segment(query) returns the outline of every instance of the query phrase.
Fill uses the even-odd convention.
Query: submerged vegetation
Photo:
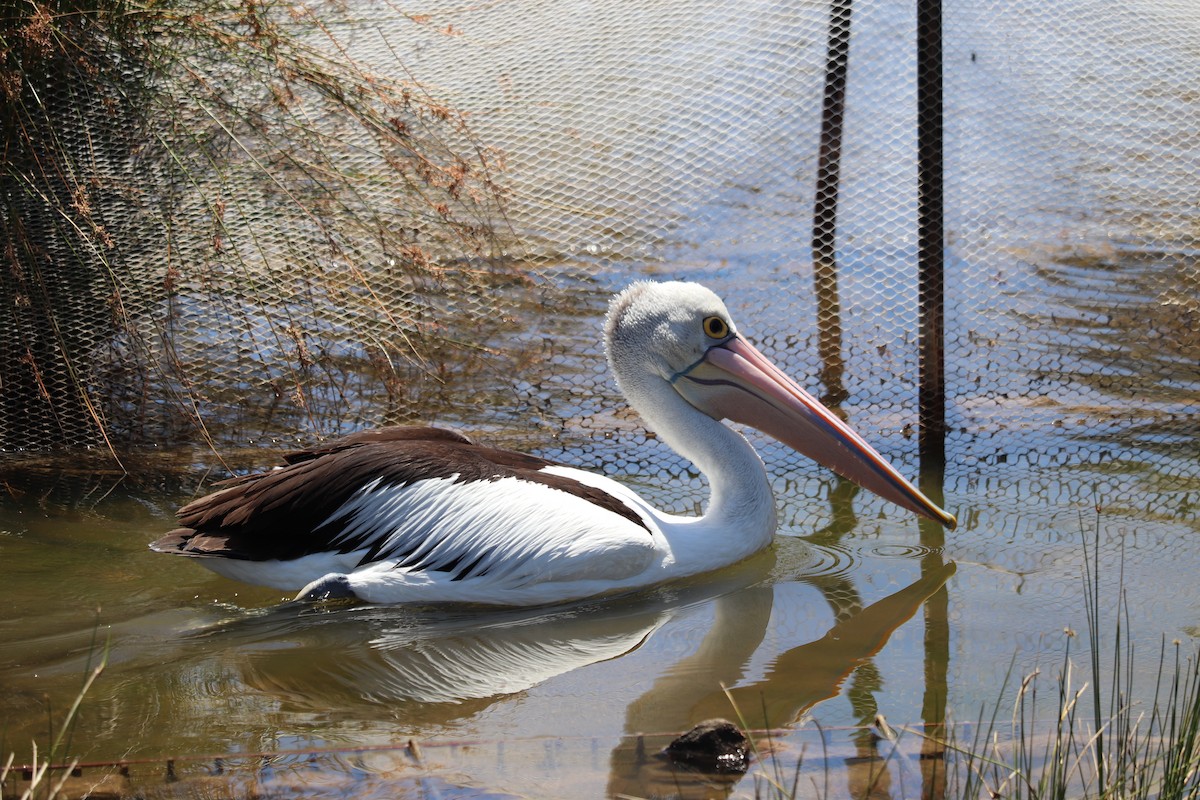
[[[354,34],[354,20],[323,18],[316,6],[268,0],[12,0],[0,17],[0,256],[0,450],[208,439],[223,424],[237,426],[239,436],[303,429],[320,434],[362,417],[366,395],[394,414],[445,389],[444,373],[472,368],[491,357],[488,338],[510,322],[497,288],[523,285],[501,256],[498,157],[475,143],[461,114],[405,75],[396,53],[389,53],[388,74],[349,55],[343,41]]]

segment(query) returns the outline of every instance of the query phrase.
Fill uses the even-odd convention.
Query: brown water
[[[1086,631],[1083,545],[1095,546],[1100,573],[1102,630],[1114,631],[1120,590],[1127,600],[1124,636],[1135,647],[1135,703],[1150,702],[1161,640],[1180,639],[1189,653],[1197,630],[1196,564],[1200,562],[1197,340],[1191,319],[1163,311],[1162,280],[1181,288],[1195,275],[1195,256],[1130,250],[1024,251],[1012,256],[1016,304],[1036,309],[1018,333],[1000,325],[978,352],[966,344],[952,363],[951,431],[944,477],[924,475],[923,487],[961,520],[953,533],[918,521],[758,437],[781,508],[781,529],[772,549],[718,573],[620,598],[525,611],[418,608],[314,608],[212,575],[193,562],[152,553],[146,544],[173,525],[173,511],[227,473],[205,450],[125,455],[126,475],[103,453],[6,460],[0,467],[0,734],[19,762],[30,758],[30,742],[45,750],[94,663],[108,664],[86,696],[65,752],[88,761],[131,761],[131,783],[148,794],[273,792],[314,797],[572,797],[739,794],[747,797],[778,768],[823,796],[943,794],[944,767],[935,749],[908,729],[977,719],[981,708],[1007,710],[1016,682],[1039,668],[1049,681],[1060,667],[1068,630]],[[610,473],[674,511],[695,510],[705,499],[703,481],[631,422],[600,373],[596,336],[604,292],[587,290],[579,307],[541,320],[552,341],[538,377],[512,388],[524,405],[457,409],[456,424],[486,439]],[[764,755],[745,778],[705,778],[673,772],[656,754],[672,736],[711,716],[738,719],[758,732]],[[888,404],[873,404],[870,387],[845,407],[851,421],[908,475],[917,475],[915,443]],[[735,262],[693,262],[687,268],[723,293],[754,339],[762,291]],[[221,454],[236,472],[269,463],[286,444],[263,440]],[[786,337],[759,341],[795,375],[809,374],[810,349]],[[989,381],[1008,381],[1012,392],[970,392],[984,351]],[[898,753],[870,728],[880,714],[901,735]],[[1161,333],[1169,348],[1119,334],[1131,325]],[[1081,638],[1071,650],[1084,661],[1091,643]]]
[[[937,785],[918,736],[902,740],[905,755],[880,762],[891,746],[863,728],[881,714],[895,727],[975,718],[980,706],[1000,703],[1003,678],[1015,658],[1015,675],[1058,665],[1066,627],[1084,631],[1081,541],[1098,542],[1105,597],[1115,597],[1117,570],[1123,568],[1133,642],[1149,655],[1161,636],[1187,638],[1195,623],[1194,566],[1198,553],[1195,482],[1120,463],[1039,471],[1015,447],[1013,460],[970,456],[996,440],[959,440],[944,493],[963,525],[945,535],[809,469],[771,461],[784,511],[784,526],[773,549],[719,573],[627,597],[528,611],[364,607],[315,609],[211,575],[192,562],[151,553],[145,544],[172,524],[172,509],[202,489],[204,474],[186,466],[197,454],[140,463],[142,478],[123,477],[86,460],[6,469],[0,519],[0,560],[5,568],[0,610],[0,714],[8,747],[22,759],[31,740],[43,744],[72,701],[89,666],[104,657],[108,667],[86,696],[69,750],[88,761],[135,760],[132,781],[164,793],[165,760],[177,757],[176,773],[246,788],[261,784],[313,796],[648,796],[680,781],[654,754],[675,734],[709,717],[739,718],[752,728],[772,728],[772,751],[788,771],[806,754],[806,780],[832,781],[831,794],[857,793],[881,779],[894,797]],[[720,790],[750,791],[770,760]],[[1139,679],[1152,679],[1154,663],[1147,660]],[[1127,500],[1096,511],[1108,495]],[[1161,514],[1163,504],[1177,503],[1180,515]],[[271,760],[236,755],[284,752]],[[419,758],[404,746],[417,741]]]

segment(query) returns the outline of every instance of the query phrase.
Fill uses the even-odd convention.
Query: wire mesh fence
[[[4,325],[0,325],[0,445],[6,450],[193,442],[218,449],[259,438],[308,439],[375,424],[423,418],[521,440],[533,425],[550,454],[649,482],[672,481],[667,503],[691,509],[700,479],[670,455],[628,445],[644,436],[624,412],[604,369],[597,327],[607,293],[640,276],[698,278],[725,296],[746,333],[788,370],[843,407],[897,461],[915,461],[919,364],[919,241],[917,13],[913,5],[872,0],[788,3],[427,3],[358,2],[338,7],[214,3],[187,12],[146,9],[106,28],[104,14],[42,16],[38,6],[3,29],[6,70],[22,66],[24,78],[6,81]],[[1200,397],[1200,277],[1196,180],[1200,163],[1200,16],[1191,2],[1045,4],[949,0],[941,34],[945,146],[945,375],[949,457],[963,489],[984,464],[997,492],[1038,493],[1040,469],[1080,470],[1078,491],[1128,505],[1154,485],[1151,513],[1195,515]],[[836,151],[829,140],[831,66],[846,65]]]

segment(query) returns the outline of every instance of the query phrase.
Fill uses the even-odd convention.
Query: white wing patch
[[[392,569],[416,573],[440,572],[456,581],[485,576],[494,586],[514,588],[535,583],[582,580],[620,581],[642,573],[659,558],[657,537],[648,536],[645,528],[572,494],[514,477],[493,480],[460,482],[454,478],[427,479],[404,486],[381,485],[379,480],[367,485],[321,524],[342,528],[330,543],[334,548],[361,541],[363,551],[374,550],[369,562],[380,567],[390,560]]]

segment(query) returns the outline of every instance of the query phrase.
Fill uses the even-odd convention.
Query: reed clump
[[[1128,634],[1130,623],[1123,588],[1119,588],[1111,628],[1107,623],[1099,573],[1098,544],[1085,541],[1083,585],[1087,615],[1086,667],[1077,667],[1073,651],[1080,636],[1068,628],[1061,666],[1054,681],[1050,703],[1039,699],[1039,685],[1045,678],[1037,671],[1025,676],[1018,685],[1005,729],[1002,704],[997,703],[989,717],[979,716],[972,741],[946,740],[951,795],[960,797],[1051,798],[1155,798],[1159,800],[1200,797],[1200,653],[1187,651],[1181,641],[1161,641],[1153,687],[1140,686],[1135,679],[1135,649]]]
[[[1088,799],[1103,800],[1185,800],[1200,797],[1200,653],[1177,640],[1162,639],[1152,685],[1140,685],[1135,678],[1135,649],[1129,635],[1130,621],[1123,588],[1117,587],[1115,609],[1108,608],[1099,577],[1098,542],[1085,540],[1082,585],[1087,621],[1083,666],[1078,665],[1080,633],[1065,629],[1062,659],[1052,679],[1038,669],[1015,681],[1012,663],[997,700],[967,725],[950,719],[936,730],[883,726],[879,758],[871,765],[866,794],[888,781],[889,762],[911,758],[900,745],[906,737],[916,737],[940,755],[935,763],[923,762],[918,776],[905,789],[905,796],[935,798],[1002,798],[1014,800]],[[758,753],[752,773],[755,799],[788,800],[801,796],[827,797],[844,778],[831,776],[828,757],[787,765],[769,748]],[[1049,699],[1041,687],[1051,681]]]

